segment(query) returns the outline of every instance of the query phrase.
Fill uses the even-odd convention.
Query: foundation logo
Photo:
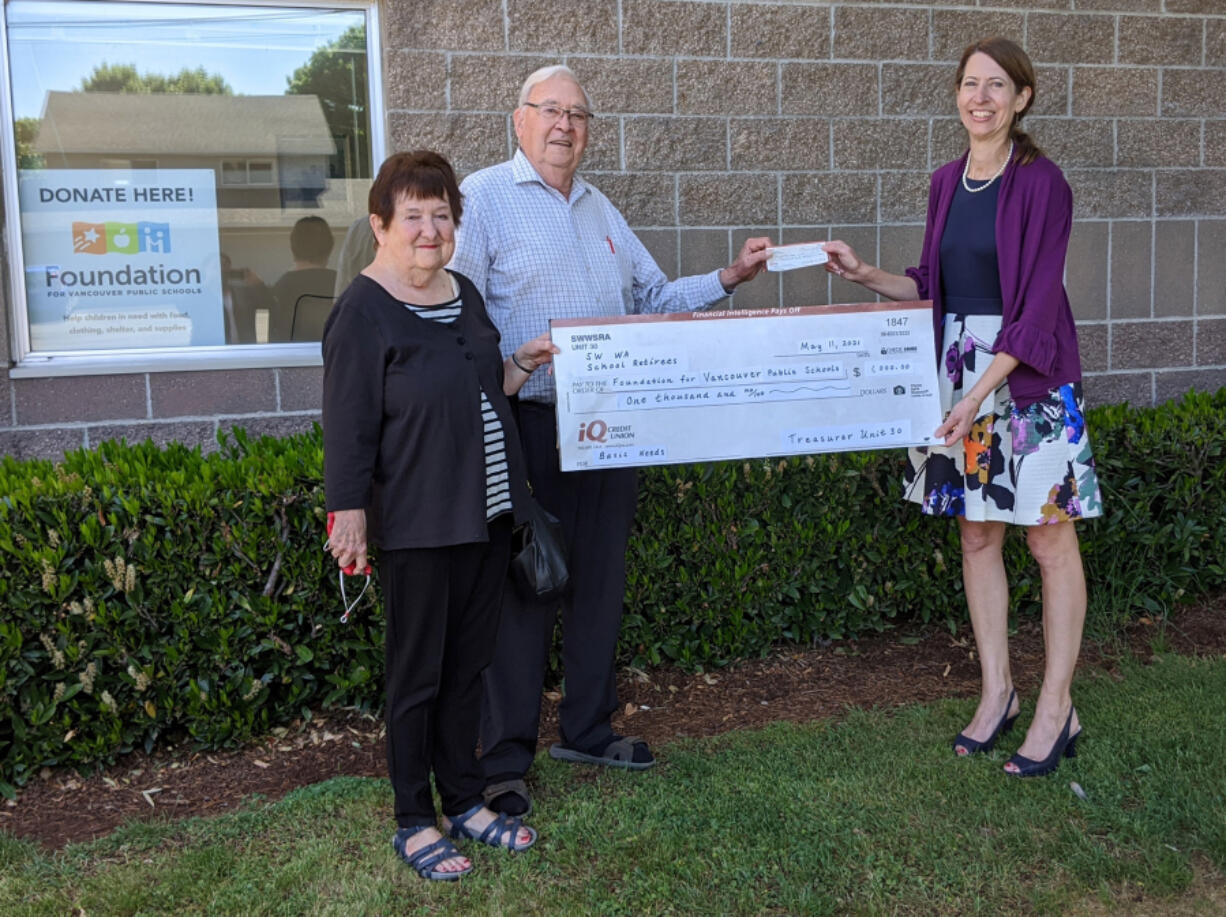
[[[137,223],[120,223],[112,222],[98,223],[72,222],[73,253],[91,255],[153,253],[171,253],[170,224],[142,221]]]

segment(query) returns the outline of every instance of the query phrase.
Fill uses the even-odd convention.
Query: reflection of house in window
[[[229,159],[221,161],[221,184],[227,186],[241,185],[239,186],[254,185],[266,186],[274,184],[274,175],[273,164],[271,160],[262,160]]]
[[[156,159],[151,159],[101,158],[98,163],[98,168],[111,169],[154,169],[158,168],[158,163]]]
[[[315,95],[241,96],[194,94],[150,94],[49,92],[34,148],[45,156],[47,168],[211,168],[216,174],[218,208],[318,207],[320,195],[328,188],[329,159],[336,154],[336,147],[319,101]]]

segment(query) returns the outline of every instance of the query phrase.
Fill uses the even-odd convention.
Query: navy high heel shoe
[[[1003,717],[989,738],[981,742],[971,739],[960,732],[953,742],[953,750],[956,755],[965,756],[980,752],[986,753],[991,751],[999,737],[1009,732],[1021,711],[1010,716],[1009,712],[1016,696],[1016,690],[1011,690]],[[965,749],[959,753],[959,748]]]
[[[1020,777],[1033,777],[1046,775],[1055,771],[1059,765],[1061,756],[1071,758],[1076,757],[1076,742],[1082,731],[1080,727],[1076,734],[1069,734],[1075,708],[1071,708],[1063,730],[1046,758],[1037,761],[1018,754],[1011,757],[1005,766],[1007,774]],[[1009,763],[1018,767],[1017,771],[1007,770]]]

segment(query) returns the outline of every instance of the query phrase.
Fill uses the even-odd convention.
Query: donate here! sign
[[[214,171],[210,169],[148,170],[22,170],[19,180],[27,299],[32,351],[41,352],[217,345],[224,344],[224,318],[219,260]]]

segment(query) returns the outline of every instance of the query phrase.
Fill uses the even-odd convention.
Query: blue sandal
[[[468,827],[467,822],[485,807],[483,803],[479,803],[461,815],[449,817],[451,824],[448,835],[452,838],[476,840],[491,847],[504,848],[512,852],[518,852],[529,848],[534,845],[537,839],[537,831],[523,824],[522,818],[498,814],[480,834]],[[527,843],[519,844],[517,840],[522,826],[532,836]]]
[[[454,871],[445,871],[434,869],[442,862],[451,858],[465,858],[452,842],[445,837],[418,850],[411,854],[406,854],[406,845],[409,838],[431,826],[423,825],[398,830],[391,841],[397,854],[417,872],[422,878],[433,881],[454,881],[471,872],[473,868],[471,862],[467,868]]]
[[[988,753],[993,749],[999,737],[1010,732],[1015,722],[1020,715],[1020,705],[1019,712],[1010,716],[1009,712],[1016,697],[1016,690],[1011,690],[1003,716],[990,736],[985,740],[981,742],[971,739],[961,732],[957,735],[952,745],[954,753],[960,757],[964,757],[977,753]]]

